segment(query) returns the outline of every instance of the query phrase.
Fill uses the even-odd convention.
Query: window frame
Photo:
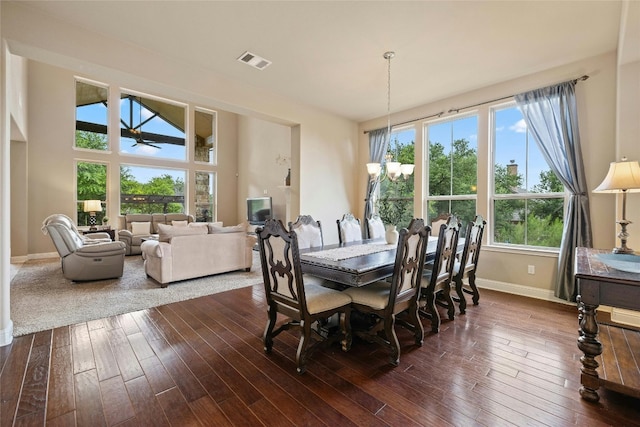
[[[78,190],[78,164],[83,162],[107,165],[106,177],[105,200],[102,200],[104,209],[99,217],[124,214],[122,200],[120,169],[124,166],[142,167],[152,169],[177,170],[184,174],[183,211],[195,215],[196,203],[194,196],[196,192],[195,179],[196,173],[206,173],[214,176],[213,199],[211,203],[213,207],[209,216],[213,222],[217,220],[218,174],[218,124],[219,114],[217,110],[190,102],[185,102],[154,95],[74,75],[73,95],[74,99],[74,131],[71,141],[72,149],[86,152],[86,158],[74,158],[74,196],[77,221],[82,217],[79,213]],[[130,95],[179,106],[184,112],[184,126],[185,154],[184,159],[168,158],[141,155],[120,150],[121,126],[119,122],[121,115],[121,102],[123,94]],[[106,118],[107,132],[106,136],[107,150],[101,150],[77,147],[75,133],[77,117],[78,92],[77,87],[78,83],[96,86],[105,89],[107,93]],[[216,152],[209,162],[195,160],[195,152],[190,151],[191,147],[195,147],[195,133],[194,131],[196,110],[212,115],[212,135]],[[117,169],[117,177],[111,174]],[[111,125],[118,123],[116,129]],[[190,213],[193,207],[195,213]]]
[[[85,200],[78,200],[78,167],[80,163],[87,163],[99,165],[103,165],[105,168],[105,200],[101,200],[103,209],[101,214],[97,214],[96,217],[99,218],[97,225],[102,225],[102,218],[109,217],[108,210],[110,205],[109,190],[110,173],[111,173],[110,163],[107,161],[84,159],[76,158],[73,163],[74,167],[74,192],[76,219],[76,224],[81,227],[85,225],[80,223],[80,214],[79,205]]]
[[[117,108],[117,115],[119,124],[117,134],[117,152],[119,156],[130,156],[136,158],[141,158],[164,162],[173,162],[188,163],[190,158],[190,142],[191,138],[190,133],[189,119],[192,111],[195,111],[194,108],[190,108],[189,104],[182,102],[125,88],[119,88],[119,100]],[[122,108],[121,104],[124,99],[122,94],[142,98],[146,98],[150,100],[169,104],[184,109],[184,139],[185,143],[184,150],[184,158],[161,157],[152,155],[140,154],[122,150],[122,137],[121,133],[122,127]]]
[[[476,193],[440,195],[434,196],[430,195],[430,150],[429,127],[466,119],[472,117],[476,117],[476,135],[478,135],[482,116],[478,110],[473,110],[456,114],[442,118],[437,118],[422,123],[423,151],[423,168],[424,172],[423,182],[422,209],[427,222],[430,223],[433,218],[429,218],[429,202],[433,202],[448,201],[450,207],[452,202],[473,200],[475,203],[475,211],[478,212],[478,190],[480,179],[479,174],[479,164],[480,160],[479,153],[479,138],[476,139]],[[463,222],[472,220],[474,218],[458,218]]]
[[[485,232],[487,239],[487,245],[494,248],[511,249],[515,249],[523,251],[559,253],[561,247],[540,246],[534,245],[497,242],[495,239],[496,228],[495,223],[496,216],[495,209],[495,202],[502,200],[522,200],[526,201],[540,199],[561,199],[563,203],[563,218],[566,216],[569,194],[566,189],[562,192],[536,193],[532,192],[508,194],[496,193],[495,188],[496,142],[496,111],[517,107],[515,100],[512,96],[509,100],[490,104],[487,105],[488,123],[488,159],[489,165],[488,172],[487,193],[488,207],[487,230],[490,232]],[[527,144],[531,143],[537,145],[537,143],[528,128],[527,130]],[[526,157],[527,165],[527,169],[529,166],[529,156],[527,151]]]
[[[111,86],[109,84],[76,76],[74,78],[74,96],[75,100],[74,105],[74,124],[73,139],[72,149],[80,151],[85,151],[95,153],[102,153],[111,154],[111,140],[110,136],[111,130],[110,122],[111,116],[111,105],[109,102]],[[81,147],[76,146],[77,140],[76,135],[78,118],[77,113],[78,106],[77,105],[77,87],[78,83],[104,88],[107,92],[106,121],[106,131],[105,135],[107,144],[105,149],[103,150]]]

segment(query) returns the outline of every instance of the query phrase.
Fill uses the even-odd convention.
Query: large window
[[[76,116],[75,147],[80,148],[105,151],[108,147],[107,139],[108,111],[108,91],[107,87],[78,80],[76,83]]]
[[[455,214],[463,224],[473,219],[476,214],[477,172],[477,147],[478,117],[474,115],[425,125],[425,138],[428,142],[427,163],[426,168],[428,175],[426,186],[425,209],[429,223],[442,214]]]
[[[166,169],[129,165],[120,165],[120,200],[122,213],[185,213],[185,186],[186,170]]]
[[[390,181],[387,177],[382,181],[380,187],[380,196],[377,203],[377,211],[385,224],[390,225],[395,225],[399,228],[406,227],[414,216],[414,177],[412,175],[406,178],[401,176],[394,181]],[[388,148],[387,161],[391,160],[405,164],[415,164],[415,129],[411,128],[409,129],[400,129],[392,132],[390,136],[390,143]]]
[[[120,214],[133,213],[187,212],[194,215],[198,221],[216,221],[216,213],[217,115],[215,111],[197,106],[191,108],[182,103],[128,90],[120,91],[120,103],[108,103],[110,89],[108,85],[78,78],[75,83],[75,112],[76,118],[74,148],[94,151],[86,155],[95,160],[90,161],[78,160],[76,174],[77,221],[79,225],[87,225],[89,213],[84,212],[84,201],[100,201],[102,209],[97,215],[98,224],[107,213],[107,198],[109,181],[107,177],[107,163],[120,171]],[[194,199],[190,208],[186,205],[188,190],[187,172],[192,180]],[[109,134],[109,117],[118,117],[120,125]],[[110,139],[113,145],[119,147],[116,153],[109,153]],[[161,159],[164,167],[158,168],[154,159]],[[188,162],[196,163],[190,167],[187,171]],[[187,134],[187,122],[192,123]],[[112,213],[117,210],[112,201]],[[139,156],[135,162],[131,160],[133,156]],[[191,151],[188,156],[187,146]]]
[[[563,227],[564,201],[564,187],[548,166],[531,134],[528,130],[519,109],[513,104],[491,109],[494,162],[492,189],[493,219],[493,243],[556,248],[560,246]]]
[[[216,131],[215,127],[216,123],[216,113],[198,108],[196,108],[195,111],[194,148],[194,158],[196,162],[203,162],[213,164],[217,163],[216,153],[217,149],[216,138]]]
[[[90,212],[84,212],[85,201],[100,201],[101,211],[96,211],[96,220],[97,224],[101,224],[103,219],[106,215],[107,203],[106,205],[107,183],[107,165],[101,163],[82,161],[76,162],[76,199],[77,223],[80,227],[89,225]]]
[[[122,93],[120,107],[120,152],[129,154],[176,160],[186,160],[185,122],[186,110],[184,106],[163,101],[144,96]]]

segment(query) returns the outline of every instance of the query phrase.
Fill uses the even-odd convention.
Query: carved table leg
[[[588,401],[597,402],[599,398],[597,391],[599,387],[599,378],[596,370],[600,364],[594,359],[602,353],[602,344],[597,340],[598,330],[598,325],[596,319],[596,313],[597,305],[591,305],[582,303],[578,295],[580,329],[580,335],[578,339],[578,347],[584,354],[580,359],[582,363],[581,372],[581,382],[582,386],[579,391],[582,398]]]

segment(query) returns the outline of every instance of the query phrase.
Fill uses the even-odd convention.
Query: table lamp
[[[627,225],[631,223],[626,217],[626,198],[628,192],[640,192],[640,166],[638,161],[627,161],[626,157],[623,157],[621,162],[612,162],[606,176],[602,182],[597,188],[592,191],[595,193],[617,193],[622,192],[622,220],[616,221],[621,227],[621,231],[617,236],[621,242],[621,246],[613,249],[612,253],[623,254],[629,254],[634,252],[633,249],[627,247],[626,243],[629,236],[626,229]]]
[[[96,212],[102,211],[101,200],[85,200],[84,203],[84,212],[89,212],[89,220],[90,230],[97,230],[96,223]]]

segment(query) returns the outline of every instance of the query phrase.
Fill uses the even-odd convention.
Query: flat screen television
[[[247,198],[247,217],[249,224],[254,225],[264,225],[266,220],[273,217],[272,208],[272,197],[256,197],[254,198]]]

